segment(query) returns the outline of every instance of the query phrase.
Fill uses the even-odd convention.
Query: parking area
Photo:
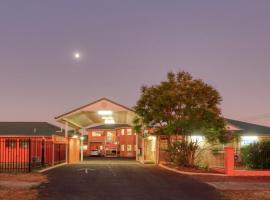
[[[102,165],[115,164],[138,164],[138,162],[134,159],[136,158],[129,158],[113,157],[84,157],[84,161],[79,164],[98,164]]]
[[[45,200],[50,199],[55,199],[59,200],[64,199],[77,200],[75,199],[108,200],[131,200],[136,199],[151,200],[155,199],[166,200],[182,199],[183,200],[212,200],[223,199],[214,188],[206,184],[200,182],[189,177],[170,172],[153,165],[142,165],[131,159],[101,158],[90,158],[90,159],[80,164],[66,165],[52,170],[45,173],[48,178],[48,182],[40,186],[39,193],[39,198]]]

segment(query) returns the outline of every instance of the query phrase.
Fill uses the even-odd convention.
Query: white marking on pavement
[[[116,177],[117,176],[115,172],[109,164],[108,168],[109,170],[113,175],[114,176]]]
[[[95,169],[89,168],[80,168],[82,169],[78,169],[78,171],[84,171],[86,175],[87,173],[88,175],[88,170],[91,171],[95,171]]]

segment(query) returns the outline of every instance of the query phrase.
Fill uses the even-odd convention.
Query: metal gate
[[[0,172],[30,172],[33,170],[41,168],[55,164],[60,163],[65,161],[65,144],[54,144],[53,141],[40,138],[35,138],[13,137],[0,137]]]

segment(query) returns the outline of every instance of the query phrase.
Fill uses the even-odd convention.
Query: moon
[[[79,52],[75,52],[74,54],[74,58],[78,60],[78,58],[79,60],[81,56]]]

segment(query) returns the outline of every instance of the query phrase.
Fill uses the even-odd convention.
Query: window
[[[134,145],[134,151],[136,151],[137,147],[137,145]]]
[[[8,148],[15,148],[16,147],[16,143],[17,143],[15,139],[7,139],[5,142],[5,146]]]
[[[121,135],[125,135],[125,129],[121,129]]]
[[[20,139],[19,142],[19,147],[22,148],[28,148],[29,144],[29,141],[28,140]]]
[[[121,129],[117,129],[116,132],[118,137],[119,136],[121,135]]]
[[[121,145],[121,151],[125,151],[125,145]]]
[[[101,132],[92,132],[92,136],[95,137],[100,137],[102,135]]]
[[[113,133],[109,131],[107,133],[107,142],[109,142],[109,143],[113,142]]]
[[[127,135],[132,135],[132,129],[127,129]]]
[[[130,151],[128,152],[132,151],[132,145],[128,144],[127,147],[127,151]]]

